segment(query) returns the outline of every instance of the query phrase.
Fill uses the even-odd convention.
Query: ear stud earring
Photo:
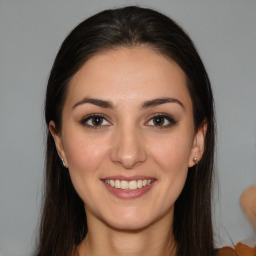
[[[66,167],[65,163],[63,159],[63,158],[61,158],[62,164],[66,169]]]
[[[197,158],[195,156],[193,159],[194,164],[197,164]]]

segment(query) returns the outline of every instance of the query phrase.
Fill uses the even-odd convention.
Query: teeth
[[[115,187],[117,188],[121,188],[120,180],[115,180]]]
[[[137,189],[137,183],[134,179],[134,181],[129,181],[129,189],[132,190]]]
[[[117,189],[130,190],[135,190],[151,184],[152,182],[152,180],[134,180],[130,181],[122,180],[104,180],[104,182],[112,187],[119,188]]]
[[[142,180],[138,180],[137,182],[138,188],[142,188],[143,185],[142,182],[143,184]]]
[[[121,180],[120,184],[120,188],[123,189],[128,189],[129,186],[128,181],[122,180]]]
[[[147,185],[147,180],[143,180],[142,183],[143,187]]]

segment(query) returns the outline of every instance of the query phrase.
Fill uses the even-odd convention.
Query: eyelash
[[[101,114],[90,114],[90,115],[81,120],[80,123],[85,126],[89,128],[96,129],[100,129],[104,127],[105,126],[109,126],[111,123],[108,121],[107,121],[107,117],[105,115]],[[106,121],[110,124],[108,125],[99,125],[99,126],[88,124],[89,121],[92,121],[93,118],[97,118],[96,117],[103,119],[103,123],[105,119],[105,121]]]
[[[110,126],[111,124],[107,119],[107,118],[105,115],[101,114],[90,114],[90,115],[84,118],[80,121],[81,124],[89,128],[96,129],[100,129],[105,127],[103,126]],[[167,125],[165,124],[164,126],[152,125],[146,125],[149,126],[153,126],[154,128],[161,129],[165,129],[177,124],[177,121],[171,116],[166,114],[160,113],[158,113],[156,114],[150,118],[150,120],[145,123],[147,124],[150,122],[154,122],[154,119],[159,118],[164,119],[164,124],[167,120],[168,124]],[[107,122],[109,123],[104,125],[101,124],[97,126],[98,125],[88,124],[89,121],[93,122],[92,121],[93,118],[101,118],[101,120],[104,124],[104,120]]]
[[[177,124],[177,121],[171,116],[166,114],[160,113],[158,113],[156,114],[150,118],[150,119],[147,123],[151,122],[152,120],[152,123],[154,119],[159,118],[164,119],[164,121],[165,123],[167,119],[168,124],[163,126],[151,125],[148,126],[154,126],[155,128],[162,129],[171,128],[169,127],[173,126]]]

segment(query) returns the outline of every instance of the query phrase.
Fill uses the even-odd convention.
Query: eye
[[[93,128],[100,128],[104,126],[108,126],[112,124],[108,121],[107,120],[105,116],[104,115],[96,114],[92,114],[84,118],[81,122],[81,124],[82,124],[88,127]]]
[[[171,126],[176,124],[177,123],[171,116],[163,114],[158,114],[156,115],[150,119],[147,123],[148,126],[153,126],[159,128],[167,128]]]

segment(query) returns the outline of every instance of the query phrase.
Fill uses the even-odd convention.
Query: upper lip
[[[124,180],[128,181],[137,180],[156,180],[156,179],[150,176],[139,176],[139,175],[127,177],[128,176],[117,175],[119,176],[107,176],[103,178],[100,179],[103,180]]]

